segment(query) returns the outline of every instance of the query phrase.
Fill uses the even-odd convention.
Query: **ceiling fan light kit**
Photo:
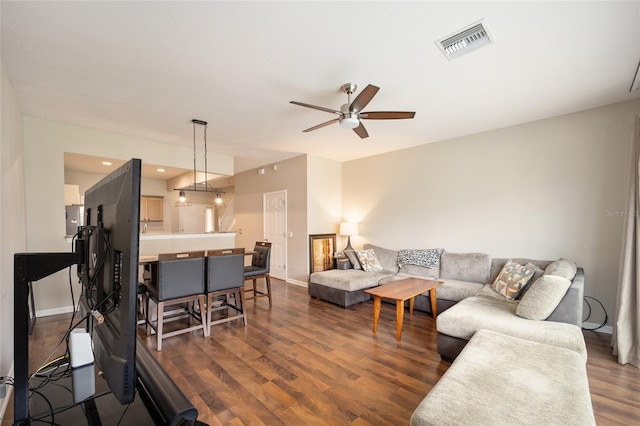
[[[345,115],[340,118],[339,117],[340,126],[343,128],[349,129],[353,129],[359,126],[360,123],[357,114],[346,113]]]
[[[295,101],[289,101],[293,104],[334,114],[339,117],[306,129],[302,132],[309,132],[338,122],[342,128],[351,129],[361,138],[365,138],[369,136],[361,121],[363,119],[374,119],[378,120],[399,119],[409,119],[414,118],[416,112],[388,111],[364,112],[363,110],[378,92],[380,88],[370,84],[357,96],[352,103],[351,96],[357,89],[356,83],[346,83],[341,86],[342,91],[347,94],[348,102],[341,106],[340,110],[333,109],[309,104]]]

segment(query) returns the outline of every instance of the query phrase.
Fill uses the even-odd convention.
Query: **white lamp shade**
[[[341,224],[340,222],[339,234],[341,235],[345,235],[349,236],[358,235],[358,223],[352,222],[342,222]]]

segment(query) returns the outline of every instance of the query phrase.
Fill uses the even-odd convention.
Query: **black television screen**
[[[83,314],[88,314],[87,331],[91,334],[96,365],[103,373],[109,387],[120,403],[127,404],[133,400],[135,392],[136,371],[135,366],[136,350],[137,297],[139,237],[141,159],[132,159],[97,183],[85,192],[85,224],[80,231],[80,240],[84,251],[78,271],[82,284],[81,310]]]

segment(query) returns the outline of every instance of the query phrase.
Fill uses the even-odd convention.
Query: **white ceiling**
[[[64,166],[65,170],[69,170],[107,174],[115,170],[126,162],[126,160],[85,155],[73,153],[64,153]],[[192,171],[179,168],[168,167],[163,165],[157,165],[143,162],[141,172],[143,177],[151,179],[167,180],[186,174],[192,174]]]
[[[146,1],[114,2],[17,2],[1,1],[1,54],[23,114],[172,143],[192,146],[192,118],[209,121],[209,150],[235,156],[236,172],[307,153],[341,161],[358,158],[572,112],[640,97],[640,92],[628,92],[640,59],[640,2],[396,2],[150,2]],[[347,101],[339,86],[353,81],[363,88],[370,82],[382,88],[366,110],[416,110],[415,120],[365,121],[370,138],[362,140],[352,131],[333,125],[305,134],[300,131],[335,117],[327,113],[289,104],[290,99],[336,109]],[[484,18],[496,42],[449,62],[433,42]]]

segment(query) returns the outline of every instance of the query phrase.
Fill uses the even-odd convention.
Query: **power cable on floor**
[[[608,320],[608,316],[606,310],[603,305],[598,299],[588,296],[584,296],[584,302],[586,303],[588,310],[586,317],[583,321],[583,324],[591,317],[592,311],[591,305],[587,299],[591,299],[597,302],[601,307],[604,313],[604,319],[602,323],[598,326],[594,328],[589,328],[582,326],[582,329],[585,330],[594,331],[604,327]]]

